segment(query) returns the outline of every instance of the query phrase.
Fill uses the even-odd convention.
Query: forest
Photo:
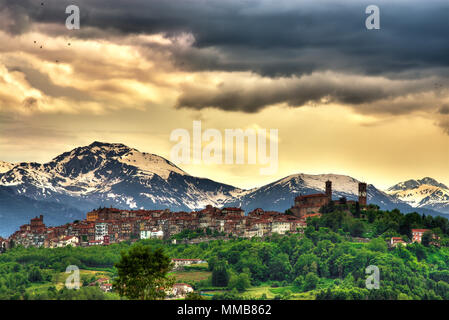
[[[197,270],[208,276],[200,280],[180,279],[193,286],[196,292],[209,292],[208,298],[217,299],[358,299],[399,299],[404,300],[449,299],[449,271],[448,220],[440,217],[422,216],[416,213],[402,214],[398,211],[382,211],[373,206],[362,212],[355,208],[350,212],[337,208],[324,208],[322,217],[308,220],[308,226],[303,233],[282,235],[274,234],[270,237],[246,239],[231,237],[225,240],[212,240],[195,244],[174,244],[169,240],[139,240],[138,243],[155,249],[160,247],[169,258],[198,258],[208,262],[206,266],[186,267],[183,274]],[[118,273],[114,265],[119,261],[121,252],[136,244],[128,242],[108,246],[80,247],[69,247],[52,249],[15,247],[0,255],[0,299],[28,300],[35,299],[121,299],[118,294],[101,292],[98,287],[86,285],[94,280],[92,274],[83,274],[82,279],[83,286],[78,290],[71,290],[53,285],[54,279],[64,273],[68,265],[76,265],[81,269],[108,273],[113,278]],[[412,228],[428,228],[438,236],[437,240],[427,239],[421,243],[412,243],[394,248],[388,247],[388,240],[393,236],[399,236],[410,243]],[[378,266],[380,273],[380,289],[366,289],[366,268],[371,265]],[[275,293],[270,297],[265,293],[253,293],[263,287]],[[45,290],[33,291],[36,286],[45,286]],[[361,237],[367,241],[360,242]]]

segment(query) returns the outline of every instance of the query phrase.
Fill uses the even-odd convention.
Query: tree
[[[237,291],[242,292],[244,291],[251,286],[251,279],[249,274],[247,273],[242,273],[238,275],[233,275],[229,281],[229,286],[228,284],[229,289],[237,289]]]
[[[369,210],[367,215],[368,219],[369,224],[370,223],[373,223],[375,221],[376,217],[376,213],[374,211],[370,210]]]
[[[227,270],[226,264],[222,261],[216,263],[213,270],[212,275],[212,285],[215,286],[221,287],[225,287],[228,285],[229,279],[229,274]]]
[[[428,247],[430,244],[432,240],[433,234],[431,231],[427,231],[423,234],[422,239],[422,243],[421,241],[422,245],[423,245]]]
[[[317,273],[318,269],[318,265],[319,259],[316,255],[311,253],[307,253],[300,256],[297,261],[294,267],[295,274],[300,275],[305,275],[310,272]]]
[[[218,258],[215,256],[211,256],[213,257],[209,258],[208,263],[208,269],[209,271],[213,271],[214,268],[218,261]]]
[[[293,280],[293,285],[298,288],[302,288],[304,280],[304,277],[300,275],[301,276],[296,277],[294,281]]]
[[[355,220],[351,223],[350,227],[350,231],[351,235],[355,237],[359,237],[362,236],[365,230],[365,227],[363,223],[359,220]]]
[[[125,296],[131,299],[150,300],[163,299],[166,295],[166,290],[172,287],[174,283],[174,278],[168,277],[167,273],[171,268],[171,261],[169,257],[164,254],[163,249],[159,248],[153,251],[149,246],[144,246],[140,244],[134,246],[127,252],[122,252],[120,261],[115,264],[119,276],[114,280],[114,287],[121,296]]]
[[[35,267],[29,272],[28,280],[31,282],[41,282],[43,281],[43,277],[41,273],[39,268]]]
[[[281,253],[273,257],[269,264],[270,276],[271,280],[283,280],[288,279],[292,272],[292,268],[289,259],[288,255],[284,253]]]
[[[304,290],[307,291],[315,289],[318,283],[319,279],[317,275],[315,273],[311,272],[306,275],[304,283]]]
[[[187,294],[185,298],[185,300],[204,300],[204,298],[199,294],[195,292],[191,292],[187,293]]]
[[[388,246],[386,242],[381,238],[377,238],[373,239],[368,243],[367,248],[372,251],[385,252],[388,250]]]
[[[359,202],[357,201],[355,205],[355,210],[354,217],[359,218],[361,213],[360,206]]]

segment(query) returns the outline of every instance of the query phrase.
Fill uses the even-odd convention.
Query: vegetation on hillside
[[[164,254],[172,258],[197,258],[208,261],[207,265],[187,267],[182,273],[193,275],[184,281],[177,276],[177,281],[187,282],[194,286],[196,292],[211,293],[214,299],[292,299],[449,299],[449,229],[448,220],[440,217],[421,216],[415,213],[404,215],[396,210],[390,212],[380,211],[374,205],[365,210],[335,206],[332,210],[323,207],[323,217],[310,219],[304,233],[281,236],[276,234],[269,238],[217,240],[195,244],[175,244],[158,240],[143,240],[134,245],[128,242],[107,246],[46,249],[17,247],[0,255],[0,299],[103,299],[118,298],[116,294],[105,294],[96,287],[83,286],[80,290],[70,290],[53,286],[55,277],[65,271],[67,265],[75,265],[82,269],[108,273],[112,279],[119,275],[114,265],[120,261],[122,251],[141,245],[148,245],[153,253],[158,249],[163,249]],[[387,242],[390,237],[399,236],[410,242],[411,228],[427,228],[439,236],[438,240],[410,244],[405,247],[389,248]],[[380,289],[367,290],[365,282],[367,277],[365,270],[370,265],[376,265],[380,271]],[[368,238],[367,242],[358,242],[359,237]],[[43,289],[38,293],[32,290],[38,286]],[[199,295],[191,295],[192,300]]]

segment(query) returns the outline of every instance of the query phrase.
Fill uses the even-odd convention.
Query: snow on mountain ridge
[[[122,144],[112,144],[95,142],[88,146],[75,148],[56,157],[46,164],[30,163],[21,163],[4,172],[0,177],[0,185],[7,186],[27,185],[20,192],[26,192],[29,187],[42,190],[34,192],[45,194],[49,192],[53,192],[77,196],[93,192],[108,191],[116,184],[120,183],[127,177],[139,177],[145,181],[157,175],[166,181],[172,171],[183,176],[188,174],[167,160],[154,154],[142,153],[135,149],[130,148]]]
[[[308,174],[301,173],[288,176],[275,182],[277,184],[282,184],[295,182],[296,185],[301,184],[305,187],[312,189],[325,190],[325,182],[328,180],[332,181],[332,185],[333,189],[343,193],[352,194],[357,194],[358,190],[358,184],[360,181],[346,175],[330,174]]]
[[[387,191],[387,193],[396,198],[406,203],[415,208],[426,208],[443,212],[449,213],[449,188],[445,185],[432,178],[426,177],[419,180],[408,180],[397,184],[391,187]]]
[[[429,177],[424,177],[424,178],[416,180],[412,179],[405,181],[399,183],[387,189],[387,191],[391,191],[404,190],[418,188],[422,185],[427,185],[445,189],[449,189],[447,186],[442,183],[440,183],[434,179]]]
[[[184,171],[179,168],[169,161],[159,156],[152,154],[145,153],[141,153],[135,149],[130,149],[133,150],[117,159],[119,162],[133,166],[135,166],[145,173],[154,173],[158,175],[164,179],[167,179],[171,171],[183,175],[188,175]]]
[[[4,173],[12,169],[15,165],[15,164],[10,163],[2,161],[0,161],[0,174]]]
[[[324,191],[325,181],[329,180],[333,181],[333,199],[344,196],[356,201],[358,190],[358,180],[345,175],[329,174],[295,174],[257,188],[246,190],[204,178],[189,175],[166,159],[153,154],[143,153],[122,144],[111,144],[95,142],[88,146],[80,147],[64,153],[45,164],[31,163],[17,163],[7,171],[0,174],[0,202],[6,204],[5,216],[12,221],[18,213],[27,219],[38,214],[51,213],[50,220],[59,223],[66,223],[69,218],[82,218],[86,212],[101,206],[112,206],[123,209],[163,209],[168,208],[173,211],[190,211],[204,208],[208,204],[218,207],[229,206],[238,206],[248,212],[256,208],[268,210],[284,211],[292,206],[295,197],[299,194],[310,194]],[[404,212],[410,212],[414,209],[399,199],[377,189],[372,185],[368,185],[368,202],[376,204],[387,210],[397,208]],[[424,213],[438,214],[431,209],[424,208],[417,211]],[[8,230],[13,230],[16,226],[7,226]]]
[[[136,149],[130,148],[125,145],[117,143],[103,143],[97,141],[88,146],[76,148],[53,159],[52,162],[56,168],[63,169],[65,165],[76,159],[80,161],[84,160],[88,157],[91,157],[91,161],[98,163],[104,160],[114,160],[124,164],[138,168],[139,170],[147,175],[151,173],[156,174],[167,180],[170,172],[175,172],[182,175],[187,175],[185,172],[169,161],[157,155],[153,154],[143,153]]]

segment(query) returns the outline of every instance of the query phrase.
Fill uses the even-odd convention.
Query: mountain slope
[[[397,184],[391,187],[387,191],[387,193],[396,198],[406,203],[415,208],[425,208],[434,210],[445,213],[449,213],[449,188],[445,185],[429,177],[418,180],[408,180]]]
[[[47,223],[60,224],[82,217],[89,211],[100,206],[112,206],[123,209],[163,209],[168,208],[174,211],[189,211],[203,208],[209,204],[217,207],[228,206],[241,206],[246,212],[259,207],[269,210],[284,211],[292,206],[294,197],[300,193],[305,194],[323,192],[325,183],[328,179],[333,182],[334,198],[345,196],[349,199],[357,199],[358,181],[348,176],[329,174],[317,175],[295,174],[258,188],[244,190],[208,179],[191,176],[166,159],[153,154],[143,153],[122,144],[114,144],[95,142],[88,146],[80,147],[64,153],[45,164],[33,163],[1,164],[5,171],[0,173],[0,235],[13,232],[28,219],[39,214],[44,214]],[[369,184],[368,189],[368,201],[388,210],[397,208],[404,212],[416,211],[434,215],[438,213],[425,208],[413,208],[396,197],[385,193]]]
[[[82,211],[64,204],[52,202],[35,200],[22,195],[17,195],[12,188],[8,187],[0,186],[0,236],[7,236],[13,232],[21,225],[28,223],[31,218],[40,214],[45,214],[45,223],[52,225],[60,225],[77,219],[81,219],[85,217],[85,213]]]
[[[259,207],[269,210],[283,211],[292,206],[295,197],[300,194],[308,194],[324,192],[325,188],[325,182],[328,180],[332,181],[333,193],[333,198],[337,199],[344,196],[349,200],[357,200],[358,186],[359,181],[351,177],[343,175],[329,174],[312,175],[306,174],[295,174],[266,185],[244,195],[230,200],[226,205],[240,206],[248,210],[252,210]],[[412,207],[376,188],[370,184],[367,187],[367,194],[368,202],[376,204],[385,210],[390,210],[397,208],[404,212],[410,212],[415,211]],[[435,215],[436,213],[429,210],[422,210],[419,212],[423,213]]]
[[[14,167],[14,164],[8,163],[9,162],[0,161],[0,174],[1,174],[10,170]]]
[[[240,189],[207,179],[190,176],[168,160],[153,154],[143,153],[121,144],[111,144],[95,142],[88,146],[77,148],[69,152],[64,153],[45,164],[31,163],[23,163],[17,164],[5,172],[0,174],[0,186],[8,187],[8,191],[16,195],[19,201],[23,201],[24,197],[28,199],[51,204],[58,204],[85,212],[101,206],[112,206],[125,209],[134,209],[138,208],[155,209],[167,208],[186,211],[202,208],[207,204],[219,206],[234,193],[240,193]],[[29,216],[45,213],[44,207],[38,205],[30,209]],[[16,209],[10,209],[6,214],[13,215]]]

